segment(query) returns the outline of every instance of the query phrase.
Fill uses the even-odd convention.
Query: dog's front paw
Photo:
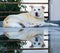
[[[53,23],[50,25],[55,26],[59,26],[59,24],[53,24]]]

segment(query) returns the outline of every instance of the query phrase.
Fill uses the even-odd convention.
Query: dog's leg
[[[24,23],[25,27],[34,27],[36,25],[28,24],[25,23],[25,25]]]
[[[40,26],[48,25],[49,27],[49,25],[54,26],[60,26],[58,24],[50,23],[45,23],[47,22],[40,24]]]

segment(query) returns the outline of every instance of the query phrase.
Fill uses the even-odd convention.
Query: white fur
[[[49,25],[58,26],[58,24],[49,23],[45,23],[44,20],[44,9],[42,7],[36,6],[32,6],[34,7],[30,9],[32,9],[31,12],[27,13],[18,14],[14,15],[10,15],[5,18],[3,22],[3,27],[18,27],[22,28],[22,25],[21,27],[20,23],[24,25],[26,27],[33,27],[39,25],[40,26]],[[38,14],[38,16],[36,16],[36,11]],[[35,10],[34,11],[34,9],[35,9]],[[41,10],[38,10],[39,9]]]
[[[44,9],[43,11],[42,7],[38,6],[34,6],[30,13],[32,16],[35,16],[35,12],[39,12],[38,13],[39,17],[38,15],[37,18],[43,18],[44,20]],[[35,11],[34,10],[35,8]],[[38,10],[39,9],[41,10]]]

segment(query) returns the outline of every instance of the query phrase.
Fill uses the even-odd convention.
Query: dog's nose
[[[38,16],[38,12],[35,12],[35,16]]]
[[[38,37],[35,37],[35,41],[38,42]]]

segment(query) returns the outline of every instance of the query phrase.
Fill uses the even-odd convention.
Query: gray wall
[[[50,0],[50,20],[60,20],[60,0]]]

